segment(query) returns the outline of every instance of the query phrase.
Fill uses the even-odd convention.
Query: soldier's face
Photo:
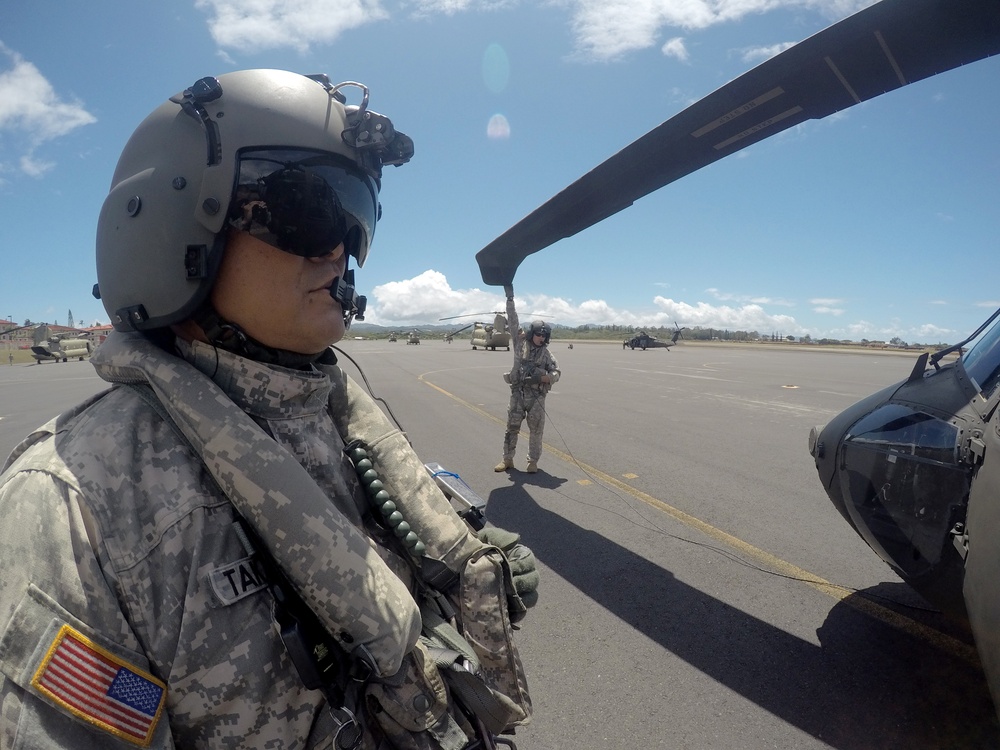
[[[346,330],[341,305],[330,295],[330,287],[335,278],[343,275],[347,264],[343,244],[331,250],[330,254],[316,258],[305,258],[281,251],[243,232],[230,231],[220,270],[211,295],[216,310],[225,319],[238,325],[250,336],[268,346],[304,354],[315,354],[343,338]]]

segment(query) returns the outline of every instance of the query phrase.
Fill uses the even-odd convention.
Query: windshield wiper
[[[1000,314],[1000,307],[975,331],[975,332],[960,342],[934,353],[930,358],[930,364],[939,370],[938,363],[944,356],[959,350],[982,333]]]

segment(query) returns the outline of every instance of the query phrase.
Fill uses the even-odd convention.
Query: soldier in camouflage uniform
[[[511,391],[503,450],[503,460],[493,468],[496,472],[512,470],[518,437],[522,422],[527,419],[529,431],[529,442],[526,471],[536,474],[538,461],[542,451],[545,416],[545,397],[552,385],[558,381],[561,374],[556,361],[547,346],[551,333],[550,327],[542,320],[533,320],[526,334],[520,329],[514,301],[512,285],[505,287],[508,327],[511,332],[514,354],[514,364],[509,374],[505,375],[505,381],[509,383]]]
[[[381,167],[408,161],[413,144],[366,104],[345,108],[343,95],[324,78],[260,69],[201,80],[154,111],[137,129],[122,154],[98,224],[98,289],[116,329],[91,360],[111,388],[35,430],[12,454],[0,479],[0,747],[63,748],[389,748],[458,750],[527,722],[531,706],[511,630],[538,586],[532,556],[511,534],[491,527],[477,537],[452,509],[398,430],[338,366],[331,349],[364,304],[354,291],[348,256],[363,264],[378,216]],[[487,710],[470,710],[460,696],[472,693]]]

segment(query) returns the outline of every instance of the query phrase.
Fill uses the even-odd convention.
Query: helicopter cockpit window
[[[889,403],[875,410],[857,422],[845,439],[839,474],[843,495],[850,500],[847,509],[865,539],[889,563],[911,576],[923,575],[939,564],[951,546],[949,533],[956,519],[961,518],[962,510],[954,504],[954,498],[968,497],[968,469],[959,463],[957,455],[958,428],[950,423],[903,405]]]
[[[955,426],[930,415],[899,404],[887,404],[858,421],[851,429],[847,439],[855,444],[889,450],[902,455],[910,455],[947,463],[954,463],[958,432]]]
[[[978,386],[984,398],[990,398],[1000,382],[1000,321],[994,324],[962,358],[962,362],[965,370]]]

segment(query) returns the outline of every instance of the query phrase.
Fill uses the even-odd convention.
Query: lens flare
[[[487,128],[487,135],[490,140],[505,140],[510,138],[510,126],[507,118],[503,115],[498,113],[492,116],[489,121]]]
[[[487,48],[483,56],[482,71],[483,79],[487,88],[493,93],[500,93],[506,89],[509,79],[510,67],[507,55],[503,47],[493,42]]]

